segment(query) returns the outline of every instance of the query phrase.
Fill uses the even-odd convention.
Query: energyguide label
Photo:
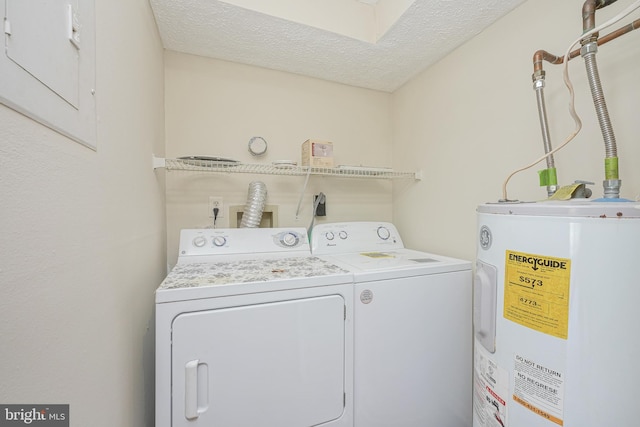
[[[560,258],[512,251],[507,250],[505,262],[504,307],[503,313],[505,318],[531,329],[563,339],[567,339],[568,331],[569,299],[571,264],[571,259]]]

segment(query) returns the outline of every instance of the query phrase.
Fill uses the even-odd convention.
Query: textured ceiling
[[[150,0],[156,19],[164,47],[171,50],[310,76],[354,86],[392,92],[416,75],[474,36],[526,0],[415,0],[389,30],[374,44],[321,29],[236,6],[217,0]]]

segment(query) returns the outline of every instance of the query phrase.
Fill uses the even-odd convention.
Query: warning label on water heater
[[[552,257],[511,251],[507,250],[505,262],[504,313],[505,318],[529,328],[563,339],[567,339],[568,327],[570,278],[571,266],[570,259]]]
[[[522,355],[515,354],[514,377],[514,390],[513,399],[520,404],[534,413],[548,420],[561,426],[564,424],[563,420],[564,402],[564,375],[561,371],[538,362]]]
[[[499,366],[491,356],[478,341],[476,341],[474,363],[474,395],[473,399],[474,413],[474,426],[483,427],[507,427],[507,412],[509,381],[509,374],[507,370]]]

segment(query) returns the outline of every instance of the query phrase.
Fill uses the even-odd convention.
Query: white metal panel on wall
[[[58,132],[89,147],[96,148],[95,56],[95,21],[94,0],[0,0],[3,13],[4,55],[0,55],[0,102]]]

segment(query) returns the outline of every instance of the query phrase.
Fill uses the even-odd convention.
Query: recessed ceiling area
[[[340,35],[357,39],[365,42],[374,43],[395,23],[415,0],[278,0],[274,1],[254,0],[221,0],[222,2],[259,13],[334,33]]]
[[[513,0],[298,0],[150,0],[164,47],[170,50],[294,73],[350,85],[388,92],[392,92],[525,1]]]

